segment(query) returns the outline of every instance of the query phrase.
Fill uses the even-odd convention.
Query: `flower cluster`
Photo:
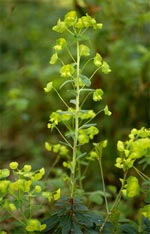
[[[87,16],[83,16],[80,18],[78,18],[77,13],[76,11],[71,11],[67,13],[64,18],[64,21],[61,21],[60,18],[57,22],[57,26],[56,24],[53,28],[53,30],[59,33],[64,33],[62,32],[69,30],[71,26],[72,27],[81,31],[83,29],[91,27],[94,29],[100,29],[102,28],[102,24],[101,23],[97,23],[96,20],[87,14],[85,15]]]
[[[9,165],[9,169],[0,169],[0,208],[10,214],[19,221],[28,232],[41,231],[45,229],[46,225],[40,223],[40,221],[36,219],[32,219],[32,203],[35,203],[34,206],[36,209],[36,200],[39,196],[43,199],[48,198],[45,194],[45,184],[41,180],[45,174],[45,170],[44,168],[34,171],[32,170],[32,166],[27,164],[20,169],[18,162],[11,162]],[[51,196],[51,200],[49,202],[53,199],[55,200],[59,199],[60,195],[60,188],[55,192],[49,192],[49,196]]]
[[[136,160],[140,159],[140,158],[144,157],[144,161],[142,161],[150,164],[149,160],[150,150],[150,130],[143,128],[139,129],[141,130],[133,129],[129,135],[129,140],[124,142],[120,141],[118,141],[117,146],[117,148],[120,154],[120,157],[117,157],[115,166],[119,168],[121,168],[125,171],[131,168]]]

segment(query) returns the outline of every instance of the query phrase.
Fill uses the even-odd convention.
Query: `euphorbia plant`
[[[49,82],[45,88],[45,92],[50,92],[52,89],[55,90],[64,105],[65,109],[53,112],[50,116],[48,126],[51,130],[56,129],[62,137],[62,141],[60,143],[60,147],[63,147],[65,152],[68,156],[68,161],[64,162],[64,166],[70,169],[71,174],[70,177],[70,198],[73,198],[78,184],[78,180],[77,167],[79,171],[80,159],[88,156],[88,152],[85,152],[83,146],[93,139],[99,132],[95,122],[93,122],[94,118],[102,112],[103,112],[107,115],[111,115],[107,105],[102,108],[97,112],[92,109],[85,109],[84,104],[91,96],[94,102],[98,102],[102,100],[103,90],[99,88],[95,89],[91,88],[92,79],[97,71],[100,71],[106,74],[111,71],[106,61],[104,61],[99,53],[92,54],[89,44],[89,38],[86,31],[91,29],[98,30],[102,29],[102,24],[97,23],[95,19],[88,15],[78,18],[76,11],[71,11],[64,16],[64,21],[58,20],[57,25],[53,27],[53,30],[64,36],[57,39],[55,45],[53,46],[54,52],[50,60],[50,65],[59,62],[61,66],[59,71],[62,82],[60,89],[65,89],[71,93],[71,97],[69,101],[65,101],[65,97],[61,96],[58,90],[56,90],[52,82]],[[61,52],[68,54],[69,62],[67,65],[61,58]],[[94,65],[93,71],[89,77],[86,74],[86,67]],[[55,147],[46,141],[45,147],[50,151]],[[62,132],[60,125],[62,122],[66,128],[66,132]],[[68,35],[72,42],[71,45],[66,39]]]
[[[111,71],[106,61],[104,61],[100,53],[93,53],[90,46],[90,37],[88,32],[94,30],[100,30],[103,24],[95,22],[97,21],[87,14],[79,18],[75,11],[71,11],[66,14],[63,21],[59,19],[53,30],[61,35],[56,41],[56,43],[53,47],[54,52],[51,57],[50,62],[51,65],[58,63],[60,64],[59,73],[62,81],[58,91],[55,87],[55,82],[49,82],[44,89],[47,93],[53,90],[57,93],[63,105],[63,109],[57,110],[51,114],[49,119],[48,128],[52,130],[56,129],[60,135],[62,139],[59,143],[55,145],[46,141],[45,146],[48,151],[53,151],[66,156],[66,160],[63,162],[63,166],[70,170],[70,174],[67,179],[69,191],[67,195],[62,192],[65,196],[57,205],[57,209],[50,218],[46,221],[47,225],[46,233],[61,233],[65,234],[74,233],[123,233],[123,226],[118,227],[115,223],[119,222],[119,212],[117,208],[123,194],[130,198],[138,195],[140,190],[138,180],[135,176],[128,177],[129,168],[134,168],[142,178],[148,181],[149,177],[145,176],[133,166],[135,160],[145,155],[145,151],[141,151],[140,155],[135,153],[140,149],[130,143],[134,137],[131,131],[129,146],[126,150],[120,140],[118,143],[118,150],[123,151],[125,156],[116,159],[116,166],[123,169],[124,175],[123,179],[120,179],[122,184],[121,188],[112,207],[109,209],[106,193],[102,165],[102,153],[107,144],[107,140],[94,143],[95,136],[98,135],[99,131],[94,120],[101,112],[109,116],[111,115],[107,105],[97,111],[93,108],[89,109],[85,108],[87,102],[91,97],[94,102],[101,102],[104,92],[100,87],[96,89],[92,89],[92,80],[97,71],[107,74]],[[89,160],[97,160],[100,168],[106,208],[106,216],[104,220],[101,216],[89,215],[87,210],[80,202],[77,198],[78,190],[83,191],[82,179],[85,177],[82,175],[81,164],[85,165]],[[65,96],[61,96],[60,90],[63,89],[71,95],[69,101]],[[142,144],[149,142],[149,131],[144,129],[140,131],[145,131],[147,139],[144,139]],[[149,218],[149,205],[144,208],[145,217]],[[93,141],[93,149],[89,151],[85,146]],[[91,65],[91,74],[87,77],[87,69]],[[66,54],[67,60],[63,61],[62,53]],[[146,164],[148,161],[148,157],[146,153]],[[145,149],[149,149],[148,144]],[[129,227],[129,231],[134,229]],[[131,151],[131,144],[133,147]]]
[[[72,11],[66,14],[63,21],[59,19],[57,23],[52,29],[62,36],[56,40],[56,43],[53,47],[54,52],[51,57],[50,64],[60,63],[60,67],[59,72],[62,82],[59,89],[66,89],[66,91],[70,93],[70,99],[66,101],[66,98],[61,96],[60,91],[56,89],[52,81],[48,83],[44,89],[48,93],[53,90],[56,92],[62,102],[64,108],[60,110],[57,110],[51,114],[49,119],[48,128],[52,130],[56,129],[60,135],[62,139],[59,143],[55,145],[48,142],[44,143],[47,150],[56,152],[56,146],[57,148],[57,152],[66,155],[67,160],[63,162],[63,166],[70,170],[70,174],[67,179],[69,190],[67,196],[68,208],[65,209],[66,205],[62,205],[60,210],[58,208],[58,217],[56,211],[48,223],[47,231],[56,229],[54,233],[83,233],[90,233],[94,230],[93,227],[94,223],[100,225],[99,217],[93,221],[91,216],[91,222],[87,221],[87,210],[83,210],[82,206],[79,201],[76,201],[78,190],[83,190],[82,181],[83,178],[81,169],[81,165],[93,159],[97,159],[99,163],[101,171],[107,212],[109,213],[106,195],[101,160],[103,148],[108,144],[106,140],[94,144],[94,149],[88,153],[84,146],[94,140],[94,138],[99,132],[99,131],[94,120],[102,112],[110,117],[111,113],[106,104],[99,110],[95,112],[94,108],[88,109],[85,108],[87,101],[91,98],[95,102],[101,102],[104,93],[101,88],[93,89],[91,84],[95,74],[99,71],[103,73],[107,74],[111,71],[107,62],[103,60],[100,53],[93,53],[90,47],[90,37],[86,31],[99,30],[102,28],[102,24],[96,22],[96,20],[87,14],[79,19],[75,11]],[[69,59],[69,63],[66,64],[61,55],[64,52]],[[93,70],[89,76],[86,75],[86,70],[90,65]],[[65,130],[61,130],[61,125],[65,126]],[[63,219],[66,219],[67,224],[62,222]],[[55,222],[52,221],[55,216]]]
[[[60,63],[59,72],[61,83],[59,89],[55,87],[55,82],[50,81],[43,90],[49,94],[53,89],[60,99],[63,105],[62,109],[57,110],[50,114],[49,121],[47,126],[52,131],[56,130],[60,134],[61,140],[55,144],[49,142],[45,142],[45,146],[48,151],[56,153],[64,158],[63,166],[69,173],[65,180],[67,184],[67,190],[61,191],[62,195],[60,200],[60,189],[53,193],[47,190],[42,182],[40,183],[45,171],[44,168],[36,171],[32,171],[31,165],[24,165],[21,169],[16,161],[9,164],[10,169],[4,169],[0,170],[0,202],[3,213],[7,212],[8,218],[11,217],[18,222],[19,231],[23,233],[39,233],[43,232],[57,234],[99,234],[97,233],[133,234],[137,233],[148,234],[150,230],[150,224],[148,220],[150,217],[150,191],[149,193],[150,178],[142,171],[150,165],[150,130],[143,128],[139,130],[133,129],[129,135],[129,140],[125,142],[118,141],[117,147],[120,155],[117,157],[115,166],[123,171],[123,178],[120,179],[121,187],[115,199],[114,204],[110,207],[108,203],[105,185],[102,165],[103,155],[103,150],[107,145],[107,140],[102,140],[95,142],[98,138],[99,130],[96,124],[95,118],[101,114],[109,115],[110,117],[111,113],[107,105],[101,105],[102,107],[96,111],[92,106],[91,110],[86,108],[86,104],[90,99],[98,104],[102,101],[104,93],[100,86],[96,90],[92,86],[92,80],[97,71],[107,74],[111,71],[107,62],[103,60],[102,56],[98,53],[93,52],[90,46],[90,35],[88,32],[92,33],[92,30],[101,30],[102,24],[96,22],[96,20],[87,14],[79,18],[74,10],[66,14],[63,21],[59,19],[53,30],[62,35],[56,41],[53,47],[54,52],[51,57],[50,62],[51,65]],[[106,215],[103,217],[99,210],[97,214],[90,212],[86,206],[82,204],[82,195],[84,190],[83,181],[84,177],[83,168],[93,160],[97,160],[99,166],[101,177],[106,210]],[[145,195],[145,200],[146,205],[139,210],[139,227],[133,227],[127,224],[120,225],[119,220],[119,213],[118,206],[123,195],[125,199],[133,199],[141,193]],[[59,200],[56,204],[56,210],[52,211],[50,218],[41,222],[36,218],[34,218],[34,211],[31,204],[37,204],[38,198],[47,198],[50,203],[52,199]],[[142,170],[138,170],[138,163],[144,164]],[[61,88],[66,91],[67,95],[61,96]],[[87,76],[87,70],[90,65],[92,73]],[[65,60],[62,59],[62,53],[66,54]],[[137,173],[138,177],[132,174],[132,170]],[[92,147],[86,147],[92,142]],[[0,229],[0,234],[6,233]],[[14,229],[12,233],[18,233]],[[69,100],[65,97],[69,95]]]

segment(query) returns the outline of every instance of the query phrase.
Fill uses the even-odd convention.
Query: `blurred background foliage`
[[[108,139],[108,146],[104,153],[104,173],[108,184],[116,184],[116,177],[119,178],[118,171],[116,172],[113,166],[116,156],[116,144],[118,139],[126,140],[129,133],[133,127],[138,128],[150,126],[150,52],[149,48],[150,44],[149,36],[150,30],[150,4],[145,0],[106,0],[108,1],[100,0],[64,0],[0,0],[0,7],[1,28],[0,41],[1,58],[0,91],[0,162],[1,166],[6,166],[11,161],[17,160],[21,163],[27,162],[33,165],[34,168],[44,167],[49,168],[55,161],[55,156],[50,155],[44,148],[44,142],[47,141],[57,143],[58,136],[55,132],[51,133],[47,128],[47,123],[51,112],[61,107],[61,104],[57,96],[53,92],[50,96],[44,93],[43,89],[48,81],[55,80],[55,84],[59,87],[60,81],[57,71],[57,67],[48,65],[57,34],[50,29],[55,25],[58,18],[62,18],[65,13],[69,10],[76,9],[81,16],[87,12],[103,24],[103,29],[91,35],[91,47],[96,51],[100,52],[105,60],[109,62],[112,72],[107,76],[100,73],[97,73],[93,82],[93,87],[102,88],[105,94],[103,103],[108,104],[109,108],[112,112],[112,117],[100,116],[97,120],[97,124],[100,129],[99,140]],[[94,162],[89,169],[85,183],[86,187],[91,190],[96,189],[97,182],[100,180]],[[61,171],[58,169],[57,173],[61,178]],[[94,178],[91,181],[91,172]],[[99,108],[96,103],[94,108]],[[62,95],[66,95],[64,90]],[[89,108],[93,104],[89,103]]]

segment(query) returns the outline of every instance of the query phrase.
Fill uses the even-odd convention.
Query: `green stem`
[[[150,177],[149,177],[143,173],[137,168],[134,166],[133,167],[134,169],[139,176],[145,181],[146,180],[150,180]]]
[[[80,126],[80,129],[85,125],[92,121],[97,115],[104,111],[103,109],[99,111],[98,111],[95,116],[91,118],[85,122]]]
[[[128,171],[127,170],[124,174],[124,175],[121,187],[119,192],[116,198],[114,203],[106,217],[99,231],[100,233],[101,234],[102,234],[102,232],[106,223],[111,215],[113,211],[118,205],[120,201],[122,195],[122,191],[125,184],[126,179]]]
[[[77,39],[77,56],[76,71],[77,75],[76,90],[76,100],[75,117],[75,130],[73,146],[73,154],[72,163],[71,167],[72,165],[71,176],[71,197],[72,199],[74,195],[75,185],[75,178],[76,166],[77,150],[78,138],[79,122],[79,116],[78,118],[79,112],[79,107],[80,109],[79,104],[80,104],[79,100],[80,88],[79,83],[80,67],[80,61],[79,46],[79,42]]]
[[[66,48],[68,52],[68,53],[74,62],[75,64],[76,62],[69,48],[68,49],[68,45]]]
[[[57,94],[58,96],[67,108],[69,108],[68,104],[66,103],[57,90],[57,88],[56,90],[53,86],[53,88]]]
[[[93,77],[101,67],[98,67],[93,73],[90,77],[90,81]]]
[[[72,146],[68,141],[63,134],[59,129],[59,127],[58,129],[55,125],[55,127],[59,133],[60,135],[64,140],[71,149],[72,147]]]
[[[32,198],[29,193],[29,217],[31,220],[32,216],[32,206],[31,202]]]
[[[16,220],[22,225],[25,226],[25,223],[11,212],[7,210],[8,213]],[[20,216],[21,216],[21,215],[20,214]]]
[[[104,193],[104,196],[106,208],[107,215],[109,215],[109,211],[107,198],[105,184],[103,173],[102,163],[101,160],[98,160],[99,165],[100,169],[101,176],[102,180],[103,189]]]

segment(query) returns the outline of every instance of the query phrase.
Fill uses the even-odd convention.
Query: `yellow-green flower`
[[[11,162],[9,165],[10,168],[14,170],[18,168],[18,163],[16,162]]]
[[[37,231],[41,231],[45,229],[46,228],[46,224],[41,225],[40,221],[39,221],[36,219],[29,219],[27,222],[26,227],[26,231],[31,232]]]
[[[100,54],[98,53],[97,52],[94,58],[94,65],[98,67],[100,67],[102,64],[102,58]]]
[[[73,74],[75,70],[73,66],[71,64],[67,64],[67,65],[62,66],[60,70],[60,73],[62,77],[71,77]]]

